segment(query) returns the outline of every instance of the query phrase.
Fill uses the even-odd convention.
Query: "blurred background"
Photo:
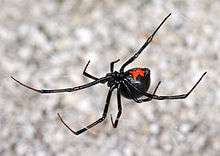
[[[220,72],[219,68],[220,64],[219,57],[220,41],[220,0],[187,0],[171,0],[167,1],[159,0],[81,0],[0,0],[0,85],[0,156],[84,156],[90,155],[105,156],[183,156],[187,155],[200,156],[217,156],[220,152],[220,82],[219,78]],[[149,91],[153,90],[159,80],[163,81],[157,94],[168,95],[186,93],[205,71],[209,72],[190,96],[186,100],[154,101],[138,104],[132,101],[122,98],[123,108],[123,113],[117,129],[112,128],[110,120],[110,113],[115,117],[117,113],[117,104],[115,91],[112,98],[108,115],[105,121],[84,134],[76,136],[66,129],[59,120],[56,113],[60,112],[65,121],[75,130],[79,129],[96,120],[102,113],[108,90],[107,85],[97,85],[87,89],[72,93],[40,95],[19,85],[10,79],[10,75],[29,85],[39,88],[61,88],[77,86],[92,81],[81,75],[88,60],[91,60],[88,72],[99,77],[104,76],[109,70],[109,63],[119,58],[120,62],[116,64],[115,69],[118,70],[122,64],[140,48],[146,39],[169,13],[173,14],[160,29],[152,43],[145,50],[135,62],[130,65],[127,69],[134,67],[147,67],[151,69],[151,86]]]

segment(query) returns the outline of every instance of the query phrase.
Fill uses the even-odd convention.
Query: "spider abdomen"
[[[120,88],[121,93],[124,97],[129,99],[138,98],[144,95],[139,91],[138,92],[137,88],[142,91],[145,92],[147,91],[150,85],[150,70],[147,68],[133,68],[125,72],[125,80],[124,85],[121,85]]]

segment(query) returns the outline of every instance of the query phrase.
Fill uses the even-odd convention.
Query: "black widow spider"
[[[115,118],[114,122],[111,115],[111,121],[114,128],[116,128],[120,117],[122,112],[121,95],[128,99],[131,99],[138,103],[150,101],[153,99],[159,100],[172,99],[183,99],[187,97],[195,88],[203,78],[207,72],[205,72],[190,90],[186,94],[174,95],[157,95],[156,92],[161,82],[160,80],[157,85],[152,94],[147,92],[150,85],[150,69],[146,68],[133,68],[128,70],[124,72],[126,66],[134,61],[148,45],[152,41],[154,36],[159,29],[168,18],[172,14],[170,13],[160,24],[156,29],[147,39],[143,46],[130,58],[122,65],[119,72],[114,70],[114,64],[120,61],[119,59],[110,63],[110,73],[107,73],[105,77],[98,78],[86,72],[86,70],[90,62],[89,60],[85,67],[82,75],[95,80],[91,82],[80,86],[70,88],[58,89],[36,89],[27,85],[22,83],[16,79],[11,76],[11,78],[21,85],[27,88],[42,94],[47,93],[51,93],[72,92],[84,89],[100,83],[104,84],[107,83],[107,86],[110,88],[107,95],[106,102],[102,116],[99,119],[85,127],[77,131],[72,130],[65,122],[62,118],[58,112],[57,114],[61,121],[73,134],[78,135],[86,131],[91,128],[100,123],[106,118],[107,114],[112,93],[114,89],[117,89],[117,93],[118,111],[116,119]]]

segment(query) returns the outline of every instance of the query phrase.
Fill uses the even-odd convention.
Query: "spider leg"
[[[114,86],[110,88],[107,96],[106,102],[102,116],[102,117],[97,120],[91,124],[90,124],[87,126],[77,131],[72,130],[65,122],[62,118],[59,113],[57,114],[61,121],[73,134],[78,135],[84,132],[97,125],[97,124],[103,122],[106,117],[108,110],[111,97],[112,93],[112,92],[115,88],[115,86]]]
[[[194,85],[186,94],[174,95],[167,96],[161,95],[155,95],[154,94],[153,99],[161,100],[168,99],[182,99],[187,98],[190,94],[196,87],[200,82],[207,72],[203,73],[203,74],[200,78]]]
[[[85,67],[83,71],[83,75],[94,80],[97,80],[100,79],[86,72],[86,70],[90,62],[90,60],[89,60]]]
[[[138,97],[134,97],[136,96],[132,94],[132,92],[128,86],[125,82],[122,82],[123,84],[126,88],[130,97],[132,97],[133,100],[137,103],[141,103],[142,101],[138,99],[136,98]]]
[[[122,113],[121,97],[121,96],[119,88],[120,86],[120,84],[117,88],[117,97],[118,107],[118,111],[117,116],[114,122],[113,121],[112,115],[110,115],[111,117],[111,121],[113,128],[116,128],[118,124],[119,119]]]
[[[130,84],[126,81],[125,82],[123,82],[123,83],[127,90],[130,97],[132,97],[132,98],[136,103],[140,103],[150,101],[154,98],[152,98],[153,96],[145,98],[146,99],[139,99],[136,97],[134,97],[136,96],[132,94],[132,92],[128,86],[129,85],[138,91],[136,87]],[[161,82],[160,80],[159,82],[154,90],[153,95],[155,94]],[[128,85],[125,83],[126,82],[128,83]],[[140,91],[141,93],[144,91]]]
[[[120,59],[117,59],[117,60],[110,63],[110,72],[112,73],[114,70],[114,64],[120,61]]]
[[[164,19],[156,29],[147,39],[143,46],[137,51],[139,52],[137,52],[128,60],[121,66],[120,71],[121,72],[123,72],[125,67],[129,64],[133,62],[141,53],[149,44],[153,39],[153,38],[156,33],[164,23],[171,14],[171,12],[169,15],[164,18]]]
[[[75,91],[84,89],[90,87],[99,83],[103,83],[107,82],[110,77],[106,76],[107,77],[103,77],[89,83],[83,85],[70,88],[58,89],[37,89],[27,85],[19,81],[13,77],[11,76],[12,79],[24,87],[25,87],[32,90],[42,94],[47,93],[54,93],[69,92],[73,92]]]
[[[161,83],[161,81],[159,81],[155,89],[154,90],[152,95],[154,96],[155,95],[158,88]],[[152,97],[150,98],[148,97],[144,99],[138,99],[141,100],[142,102],[146,102],[149,101],[153,99]]]
[[[144,95],[153,99],[161,100],[170,99],[182,99],[187,98],[190,94],[196,87],[200,82],[207,72],[206,71],[194,85],[186,94],[172,95],[156,95],[155,93],[155,95],[144,92],[139,89],[133,85],[128,81],[126,80],[127,83],[129,83],[129,85],[133,86],[135,90],[136,89],[138,91],[139,91]]]

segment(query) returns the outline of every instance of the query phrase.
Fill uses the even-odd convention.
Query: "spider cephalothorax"
[[[38,89],[34,88],[22,83],[16,79],[12,77],[10,77],[21,85],[25,87],[40,93],[53,93],[68,92],[72,92],[90,87],[99,83],[106,84],[110,88],[108,92],[104,109],[102,116],[99,119],[85,127],[77,131],[72,130],[64,121],[58,112],[58,115],[61,121],[70,131],[76,135],[80,134],[86,131],[101,122],[106,118],[108,110],[111,97],[113,90],[117,90],[118,113],[114,122],[111,115],[111,121],[114,128],[116,128],[120,117],[122,112],[121,99],[121,95],[126,98],[131,99],[138,103],[149,101],[153,99],[159,100],[170,99],[183,99],[187,97],[195,88],[206,74],[206,71],[189,91],[185,94],[175,95],[157,95],[156,92],[160,84],[160,80],[152,93],[147,92],[150,85],[150,70],[147,68],[134,68],[124,71],[126,66],[134,61],[149,44],[153,39],[153,38],[156,33],[166,20],[171,14],[169,14],[160,24],[155,30],[147,39],[143,46],[129,59],[122,65],[119,71],[114,71],[114,64],[118,62],[119,59],[110,63],[110,73],[107,73],[105,77],[98,78],[86,72],[86,70],[90,62],[88,62],[83,71],[83,75],[94,80],[94,81],[80,86],[68,88],[60,89]]]

